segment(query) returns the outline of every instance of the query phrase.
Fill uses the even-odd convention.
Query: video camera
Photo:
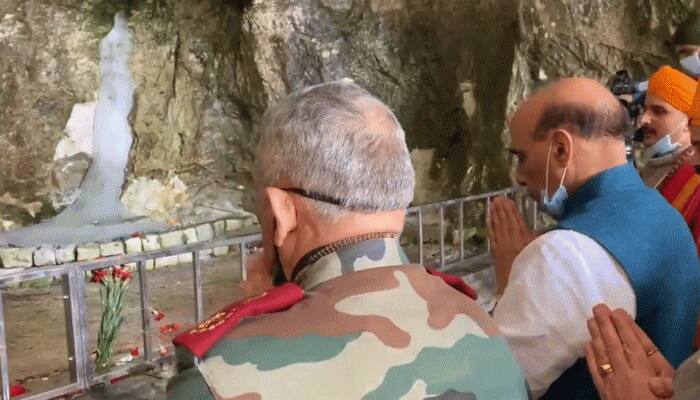
[[[608,79],[607,86],[611,91],[626,108],[632,121],[636,123],[638,118],[644,110],[644,107],[648,85],[647,81],[641,82],[635,81],[630,75],[627,70],[620,70]],[[637,130],[634,135],[633,140],[639,142],[643,141],[643,135],[641,130]]]
[[[634,80],[630,75],[627,70],[620,70],[608,79],[607,85],[610,90],[618,99],[628,111],[630,118],[635,126],[638,126],[638,119],[643,112],[646,98],[646,92],[648,88],[648,81],[640,82]],[[636,166],[636,160],[634,156],[635,143],[640,144],[643,140],[643,129],[637,128],[632,136],[625,139],[627,159]]]

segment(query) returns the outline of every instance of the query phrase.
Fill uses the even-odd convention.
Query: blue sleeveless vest
[[[646,187],[635,169],[629,163],[605,171],[590,179],[566,201],[564,215],[555,229],[564,229],[576,231],[593,239],[610,253],[624,269],[635,292],[637,307],[636,321],[655,343],[674,368],[692,354],[692,345],[700,303],[700,263],[694,240],[684,219],[656,190]],[[581,358],[550,386],[543,399],[597,399],[598,397],[584,359]]]

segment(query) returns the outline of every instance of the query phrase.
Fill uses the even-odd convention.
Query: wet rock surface
[[[0,0],[0,147],[5,150],[0,162],[0,195],[7,192],[13,200],[0,196],[0,215],[4,229],[30,224],[52,215],[70,202],[89,155],[76,143],[74,153],[66,152],[67,123],[75,104],[84,105],[95,100],[98,78],[97,42],[109,31],[115,11],[126,11],[134,37],[134,53],[130,64],[136,84],[135,106],[130,118],[135,136],[126,188],[147,178],[167,187],[175,175],[186,187],[186,196],[168,194],[152,214],[168,214],[187,221],[188,215],[199,214],[198,223],[221,209],[253,208],[250,171],[256,140],[255,128],[265,108],[281,96],[303,86],[347,77],[368,88],[395,109],[406,131],[410,149],[423,152],[414,160],[423,178],[415,198],[424,202],[507,185],[507,160],[502,150],[505,118],[516,102],[544,80],[572,74],[583,74],[602,79],[624,66],[641,78],[661,64],[674,61],[665,41],[693,6],[693,1],[600,0],[592,2],[541,0],[486,1],[370,0],[283,0],[271,2],[238,0],[171,1],[141,0],[127,2],[65,0],[60,2]]]

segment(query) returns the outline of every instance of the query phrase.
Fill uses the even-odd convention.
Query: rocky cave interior
[[[184,224],[198,223],[241,211],[254,211],[250,172],[256,143],[255,127],[267,105],[294,89],[325,81],[350,77],[393,107],[405,130],[417,174],[415,205],[509,185],[509,161],[504,151],[506,117],[518,101],[539,83],[560,76],[585,75],[604,80],[618,69],[627,68],[638,78],[674,59],[667,43],[674,27],[693,8],[693,1],[609,0],[586,1],[512,0],[437,1],[431,0],[291,0],[268,1],[222,0],[38,1],[1,0],[0,9],[0,145],[4,150],[0,165],[0,229],[9,230],[39,222],[56,214],[72,201],[91,158],[91,139],[68,124],[72,114],[80,114],[95,99],[99,82],[98,43],[111,28],[114,12],[125,11],[135,42],[130,66],[137,89],[130,118],[134,138],[122,200],[134,213]]]
[[[393,107],[404,129],[416,174],[414,206],[510,186],[511,161],[503,149],[507,144],[506,119],[521,99],[547,80],[576,75],[605,80],[616,71],[624,68],[640,79],[662,64],[676,64],[669,40],[676,25],[700,5],[696,0],[245,0],[0,0],[0,189],[0,231],[10,231],[52,218],[71,204],[92,159],[92,130],[84,126],[85,115],[94,111],[100,76],[98,43],[112,28],[115,12],[125,13],[134,43],[129,66],[136,87],[129,119],[133,137],[121,200],[130,212],[178,227],[192,227],[200,236],[252,225],[255,208],[251,169],[254,160],[257,126],[267,106],[285,94],[309,85],[348,77]]]

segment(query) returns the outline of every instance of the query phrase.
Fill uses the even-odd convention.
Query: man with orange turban
[[[693,129],[688,139],[693,143],[685,152],[688,156],[678,158],[658,187],[663,196],[681,213],[688,224],[700,254],[700,159],[697,155],[700,151],[700,139]],[[691,122],[691,128],[696,128],[700,119],[700,84],[695,92],[693,101],[688,109],[687,115]],[[700,348],[700,318],[698,324],[698,330],[694,342],[694,348]]]
[[[700,160],[695,149],[691,144],[690,116],[693,100],[698,82],[681,72],[668,66],[663,66],[651,76],[645,104],[645,110],[641,117],[643,135],[644,153],[640,174],[647,185],[661,190],[664,184],[680,163],[687,161],[700,164]]]
[[[658,141],[664,140],[656,133],[663,127],[673,126],[677,123],[680,128],[671,128],[667,137],[671,137],[671,142],[679,143],[670,155],[676,154],[673,162],[655,186],[662,194],[683,216],[690,227],[697,245],[700,249],[700,172],[700,156],[700,142],[690,134],[691,121],[696,122],[700,117],[700,93],[697,89],[697,82],[693,81],[694,87],[692,97],[688,98],[687,93],[691,86],[686,76],[675,81],[667,75],[661,77],[657,82],[657,95],[647,97],[647,109],[644,116],[649,127],[650,137],[655,136]],[[661,155],[656,158],[670,157],[667,155]],[[648,137],[645,132],[645,144]],[[650,83],[650,93],[652,87]],[[654,158],[649,161],[653,162]]]
[[[685,76],[674,80],[673,76],[678,75],[671,72],[656,79],[656,92],[658,96],[652,97],[651,102],[647,96],[647,109],[644,114],[650,127],[652,122],[657,126],[664,122],[668,127],[679,121],[678,125],[686,128],[675,131],[675,139],[680,145],[670,155],[662,156],[673,160],[656,184],[650,185],[657,187],[664,197],[684,218],[691,230],[700,255],[700,156],[700,137],[697,133],[700,126],[700,81],[696,82],[692,100],[688,101],[688,90],[691,86]],[[693,344],[696,349],[700,348],[700,319],[698,319],[698,330]],[[668,110],[672,103],[674,109],[663,114],[661,110]],[[659,101],[659,96],[668,101]],[[639,170],[644,178],[644,170]],[[646,133],[644,138],[646,146],[647,140]],[[653,87],[650,81],[649,90]],[[654,163],[654,157],[649,162]]]

